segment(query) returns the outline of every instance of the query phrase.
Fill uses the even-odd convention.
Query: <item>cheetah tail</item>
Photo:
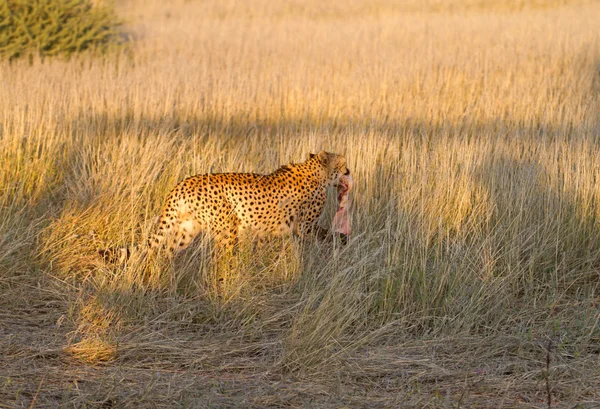
[[[114,248],[102,249],[98,250],[98,254],[102,259],[104,261],[110,263],[123,263],[127,261],[130,257],[132,252],[132,249],[128,247],[112,247]]]

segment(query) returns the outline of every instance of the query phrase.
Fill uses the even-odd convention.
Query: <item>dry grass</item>
[[[356,1],[326,5],[314,0],[259,2],[126,2],[118,7],[135,40],[129,53],[104,58],[0,63],[0,314],[0,407],[444,407],[547,407],[545,374],[548,340],[552,341],[549,381],[553,407],[597,407],[600,403],[600,309],[600,98],[600,6],[587,1]],[[98,248],[136,245],[146,237],[169,189],[186,175],[220,171],[268,171],[323,148],[346,155],[355,178],[354,238],[343,248],[284,240],[256,252],[244,247],[223,265],[212,266],[208,246],[200,242],[171,264],[146,259],[140,250],[124,265],[105,264],[95,256]],[[333,218],[333,199],[322,222],[325,226]]]

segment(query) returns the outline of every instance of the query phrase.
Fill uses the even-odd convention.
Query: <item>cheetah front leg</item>
[[[325,206],[326,196],[325,190],[319,189],[312,193],[314,194],[307,200],[301,204],[297,215],[298,217],[297,233],[302,237],[315,234],[318,239],[325,239],[328,235],[328,230],[318,225],[318,220]]]
[[[330,229],[323,228],[318,223],[318,219],[322,213],[325,206],[326,196],[324,191],[317,191],[314,196],[310,201],[306,201],[301,207],[298,228],[298,234],[301,236],[309,236],[314,235],[319,240],[329,242],[333,241],[334,235],[335,232]],[[339,237],[343,245],[346,244],[349,236],[340,233]]]

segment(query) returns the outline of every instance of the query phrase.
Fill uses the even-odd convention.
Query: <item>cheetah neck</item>
[[[302,180],[309,183],[314,183],[325,184],[327,181],[326,173],[317,158],[312,158],[302,163],[285,165],[284,165],[268,176],[279,177],[286,179],[290,178]]]

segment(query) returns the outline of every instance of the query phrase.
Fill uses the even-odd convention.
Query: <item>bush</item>
[[[24,55],[38,54],[41,56],[68,55],[88,49],[103,51],[121,42],[117,29],[122,23],[117,19],[113,8],[105,5],[94,5],[88,0],[0,0],[0,58],[14,59]]]

